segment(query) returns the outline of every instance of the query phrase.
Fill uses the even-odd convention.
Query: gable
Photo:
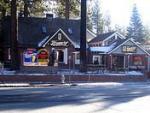
[[[59,29],[52,37],[49,36],[47,40],[44,44],[43,46],[60,47],[66,47],[71,46],[75,46],[74,42],[69,38],[63,30]]]
[[[115,40],[122,39],[126,39],[126,37],[125,37],[119,33],[118,32],[114,32],[113,34],[108,37],[104,40],[103,41],[103,45],[109,45],[115,42]]]
[[[94,34],[94,33],[87,29],[86,32],[87,42],[89,42],[97,36]]]
[[[123,43],[112,50],[110,53],[119,54],[148,54],[145,50],[138,45],[133,41],[130,39],[127,40]]]

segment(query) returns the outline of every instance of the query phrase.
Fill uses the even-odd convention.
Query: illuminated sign
[[[126,53],[136,53],[137,47],[136,46],[128,45],[124,45],[126,46],[122,46],[122,51]]]

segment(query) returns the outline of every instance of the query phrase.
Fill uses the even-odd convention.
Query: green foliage
[[[131,18],[129,28],[128,26],[127,32],[128,30],[127,37],[130,38],[134,38],[136,42],[137,41],[142,43],[144,40],[144,36],[145,38],[144,33],[144,27],[143,27],[141,19],[137,8],[136,5],[134,5]]]
[[[40,16],[38,15],[43,15],[43,13],[46,9],[46,5],[45,7],[44,2],[43,0],[33,0],[33,4],[32,4],[30,8],[29,6],[30,13],[31,15]]]
[[[25,12],[29,14],[27,15],[36,16],[42,16],[44,11],[46,10],[46,6],[44,4],[44,0],[17,0],[17,9],[20,14],[24,15]],[[0,14],[1,17],[6,16],[6,14],[10,14],[10,5],[11,5],[9,1],[10,0],[0,0],[0,12],[1,16]],[[25,9],[24,7],[26,6],[27,8]]]
[[[70,17],[74,17],[79,16],[79,1],[77,0],[68,0],[69,4],[68,2],[69,6],[68,9],[69,7],[68,11],[69,9],[69,15]],[[66,0],[57,0],[58,4],[58,8],[56,12],[59,17],[65,17],[65,12],[66,14],[65,10],[66,6]]]
[[[18,2],[18,9],[21,14],[22,12],[24,16],[42,16],[44,11],[46,10],[46,6],[44,4],[44,0],[22,0]]]
[[[10,13],[10,2],[9,2],[6,0],[0,0],[0,18],[4,17],[6,14],[6,13]]]

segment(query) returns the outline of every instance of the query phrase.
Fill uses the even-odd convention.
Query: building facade
[[[64,69],[76,69],[80,67],[80,20],[68,20],[57,18],[36,18],[32,17],[26,18],[20,17],[18,20],[18,41],[19,45],[20,65],[22,67],[36,67],[47,66],[56,67]],[[88,67],[92,68],[109,70],[134,70],[149,71],[150,68],[149,63],[149,53],[144,49],[136,42],[132,38],[128,39],[124,36],[117,32],[112,32],[101,34],[97,36],[93,33],[87,29],[87,61]],[[1,59],[4,63],[7,68],[11,62],[10,45],[10,17],[5,17],[2,22],[2,38],[1,36],[2,43],[1,47],[3,51],[2,54]]]
[[[127,39],[124,36],[117,32],[111,32],[109,33],[101,34],[89,42],[90,48],[93,56],[91,58],[92,63],[98,63],[98,64],[103,66],[104,67],[108,70],[139,70],[148,71],[149,69],[149,61],[148,63],[149,57],[149,53],[136,42],[131,38]]]
[[[18,20],[18,41],[19,47],[20,61],[20,66],[36,66],[34,67],[41,66],[52,66],[62,68],[79,68],[80,62],[80,53],[79,55],[80,47],[80,20],[68,20],[57,18],[36,18],[32,17],[26,18],[20,17]],[[11,60],[11,56],[10,49],[11,48],[10,43],[10,17],[6,17],[3,21],[2,26],[3,26],[2,30],[3,46],[3,56],[4,60],[3,61],[6,67],[10,64]],[[93,39],[96,35],[94,34],[88,30],[87,31],[87,40]]]

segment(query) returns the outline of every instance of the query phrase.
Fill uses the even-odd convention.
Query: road
[[[59,85],[47,87],[16,87],[0,88],[0,113],[148,113],[149,109],[150,101],[150,83],[86,83],[84,84],[78,84],[77,86],[63,85]]]

